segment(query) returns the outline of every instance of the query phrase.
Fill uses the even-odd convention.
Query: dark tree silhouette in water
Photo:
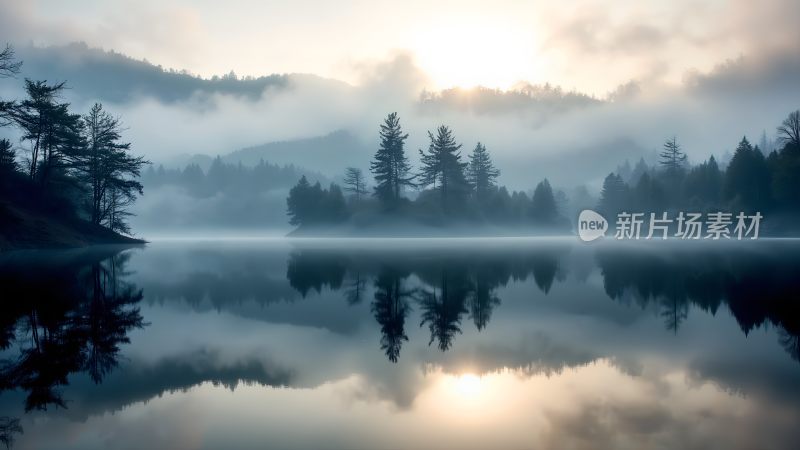
[[[475,275],[473,287],[468,298],[468,304],[469,314],[478,330],[483,330],[489,322],[493,310],[501,302],[495,291],[496,285],[484,271],[480,270]]]
[[[124,274],[124,268],[130,254],[122,254],[112,258],[105,264],[93,264],[86,284],[91,286],[91,298],[84,311],[87,346],[84,370],[89,373],[94,383],[100,383],[105,375],[117,366],[121,344],[128,344],[130,340],[127,335],[130,330],[143,327],[144,323],[139,308],[135,306],[143,299],[143,291],[130,284],[118,280]]]
[[[410,311],[409,298],[415,292],[404,287],[403,278],[397,272],[391,269],[383,269],[376,279],[374,299],[371,308],[375,318],[381,328],[381,348],[391,362],[397,363],[403,343],[408,340],[405,330],[405,320]]]
[[[142,298],[142,291],[121,280],[126,256],[114,255],[105,261],[79,261],[53,266],[16,267],[11,271],[0,271],[0,278],[5,292],[13,298],[23,298],[27,300],[24,307],[2,304],[4,321],[8,320],[15,331],[11,339],[20,347],[19,356],[14,360],[4,361],[0,368],[0,390],[19,389],[26,391],[25,411],[43,410],[51,406],[66,408],[69,403],[62,398],[60,387],[68,385],[70,373],[87,372],[97,384],[117,363],[121,344],[127,343],[130,330],[143,327],[144,323],[136,305]]]
[[[794,334],[790,332],[785,328],[781,327],[779,331],[779,341],[781,345],[784,349],[796,362],[800,363],[800,334]]]
[[[299,292],[304,298],[312,289],[319,293],[326,286],[336,291],[342,287],[347,267],[347,260],[340,255],[323,252],[293,252],[290,256],[287,265],[287,278],[291,286]]]
[[[429,345],[436,341],[439,349],[444,352],[451,347],[456,334],[461,334],[461,317],[466,311],[466,298],[470,291],[466,282],[463,278],[463,273],[453,274],[446,269],[442,269],[439,284],[431,289],[421,289],[419,293],[419,301],[422,312],[420,327],[427,324],[431,334]]]
[[[725,303],[745,335],[755,328],[768,323],[779,329],[779,342],[793,358],[800,333],[800,311],[794,299],[795,293],[800,287],[800,256],[795,252],[756,253],[750,250],[725,248],[700,252],[689,249],[676,250],[666,254],[610,249],[597,252],[597,261],[602,273],[606,292],[611,298],[619,300],[635,299],[641,307],[656,306],[667,330],[676,333],[688,316],[690,304],[711,313],[716,312]]]
[[[15,440],[14,434],[22,434],[24,431],[20,423],[20,419],[4,416],[0,418],[0,444],[4,444],[8,450],[13,446]]]
[[[345,297],[349,305],[354,305],[362,303],[364,293],[366,290],[366,284],[367,280],[365,276],[364,277],[360,271],[352,274],[345,284]]]
[[[401,197],[403,186],[413,186],[413,177],[409,176],[410,166],[404,148],[408,134],[403,132],[397,113],[393,112],[389,114],[380,127],[380,140],[379,147],[370,166],[376,182],[375,195],[381,202],[384,207],[391,208],[397,205]]]

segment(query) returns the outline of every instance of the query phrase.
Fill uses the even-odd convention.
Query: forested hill
[[[117,52],[88,47],[85,43],[80,42],[61,46],[38,47],[31,45],[15,48],[17,55],[24,63],[25,76],[34,79],[68,81],[72,94],[88,99],[118,103],[125,102],[140,97],[150,97],[168,103],[187,100],[198,93],[231,95],[254,100],[260,99],[265,89],[289,89],[293,80],[309,79],[341,87],[341,82],[303,74],[274,74],[256,77],[240,77],[232,72],[222,76],[203,78],[190,73],[161,67],[146,60],[138,60]]]
[[[53,195],[36,183],[21,174],[4,170],[0,166],[0,251],[35,248],[65,248],[80,247],[93,244],[139,244],[145,241],[124,236],[101,225],[84,220],[77,215],[70,204],[60,197]]]
[[[313,179],[323,182],[325,178],[319,173],[339,173],[344,171],[350,159],[368,159],[375,150],[347,130],[339,130],[322,136],[270,142],[218,155],[222,162],[235,165],[241,164],[246,167],[255,167],[263,161],[273,164],[292,167]],[[167,169],[184,168],[191,165],[196,165],[206,172],[216,157],[202,154],[184,154],[157,162]],[[347,155],[347,158],[335,158],[330,155]]]
[[[232,163],[241,163],[245,165],[256,165],[261,159],[280,164],[290,164],[299,161],[324,161],[326,172],[342,172],[347,165],[346,161],[336,162],[332,155],[347,155],[347,160],[359,160],[371,157],[374,152],[374,148],[365,144],[350,132],[343,130],[339,130],[323,136],[286,141],[272,142],[235,151],[223,157],[224,161]],[[320,170],[323,168],[313,167],[308,168],[315,170]]]

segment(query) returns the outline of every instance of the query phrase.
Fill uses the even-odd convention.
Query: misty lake
[[[171,448],[366,449],[516,449],[649,448],[790,449],[800,440],[800,241],[623,243],[613,242],[580,243],[573,239],[223,240],[154,242],[140,248],[99,247],[64,251],[28,251],[0,255],[0,438],[13,440],[13,449]]]

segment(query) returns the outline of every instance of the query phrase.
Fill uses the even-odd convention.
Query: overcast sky
[[[432,89],[476,84],[507,89],[517,81],[548,82],[600,96],[630,79],[646,79],[678,84],[689,70],[707,71],[724,60],[797,45],[800,5],[794,0],[668,1],[531,1],[499,0],[491,2],[407,0],[403,2],[375,0],[333,2],[309,0],[282,1],[246,0],[219,1],[205,0],[135,0],[66,2],[58,0],[0,0],[0,29],[13,40],[43,44],[60,44],[77,40],[173,68],[184,69],[205,76],[233,71],[241,75],[302,72],[358,83],[363,75],[363,65],[386,59],[396,52],[411,52]]]

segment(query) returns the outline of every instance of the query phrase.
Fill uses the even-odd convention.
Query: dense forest
[[[478,142],[467,158],[462,157],[462,144],[458,143],[451,129],[443,125],[428,134],[430,143],[427,151],[419,150],[420,168],[414,170],[404,149],[408,134],[403,131],[396,113],[390,113],[380,126],[379,147],[370,165],[375,187],[368,189],[366,176],[359,168],[348,168],[344,176],[344,187],[333,183],[324,188],[319,182],[312,185],[304,176],[291,190],[287,202],[290,223],[301,230],[348,223],[364,226],[400,219],[428,225],[448,225],[459,223],[533,227],[540,231],[567,231],[576,208],[595,208],[612,218],[622,211],[661,212],[684,210],[697,212],[720,211],[770,212],[780,214],[800,214],[800,182],[796,175],[800,169],[800,111],[794,111],[778,126],[776,143],[769,153],[743,137],[726,168],[721,168],[714,156],[693,167],[675,137],[664,142],[657,166],[648,166],[643,159],[631,170],[629,163],[605,177],[599,201],[593,201],[586,188],[574,190],[572,200],[561,190],[554,190],[547,179],[540,181],[531,195],[517,191],[512,192],[497,183],[500,172],[494,165],[487,147]],[[413,200],[404,194],[410,190],[419,193]],[[374,217],[386,218],[382,222]]]
[[[143,166],[149,163],[142,158],[132,154],[131,145],[122,139],[123,125],[120,119],[107,112],[99,102],[83,114],[74,112],[69,103],[62,101],[62,94],[67,87],[65,82],[34,81],[26,78],[24,82],[25,98],[19,101],[0,101],[0,129],[15,126],[20,138],[18,147],[6,138],[0,139],[0,213],[4,218],[3,234],[13,236],[17,230],[6,229],[21,221],[26,228],[47,219],[54,233],[62,233],[67,223],[80,226],[85,232],[95,226],[95,235],[102,229],[129,235],[131,230],[128,224],[129,207],[144,190],[138,179]],[[14,78],[20,73],[22,62],[15,60],[13,48],[6,46],[0,53],[0,78]],[[90,224],[88,228],[82,225],[86,222]],[[26,223],[28,217],[35,218]],[[112,233],[103,236],[111,237]]]
[[[631,170],[626,181],[620,171],[609,174],[604,180],[598,209],[611,217],[622,211],[648,212],[681,210],[694,212],[721,211],[767,212],[777,215],[800,213],[800,180],[797,176],[800,171],[800,111],[793,111],[777,128],[776,146],[767,153],[765,148],[752,144],[745,136],[741,140],[724,170],[713,156],[698,165],[690,166],[685,155],[675,137],[665,142],[659,156],[659,167],[648,167],[642,160]],[[766,138],[762,137],[762,145],[771,147]]]

